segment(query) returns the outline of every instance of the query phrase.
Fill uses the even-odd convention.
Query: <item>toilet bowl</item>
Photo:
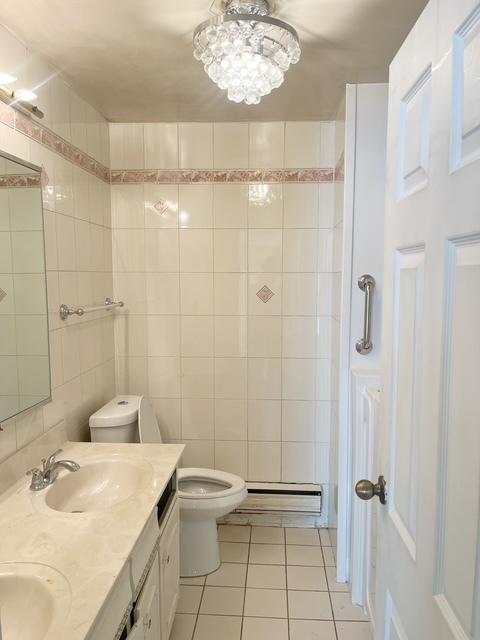
[[[198,468],[186,468],[178,470],[178,485],[181,525],[180,529],[181,551],[181,576],[193,576],[204,575],[216,570],[220,564],[219,548],[217,536],[216,520],[235,509],[247,496],[245,481],[237,475],[215,470]]]
[[[185,577],[205,575],[216,570],[220,564],[216,519],[235,509],[247,496],[246,483],[241,477],[218,470],[199,468],[181,468],[177,472],[180,515],[180,574]],[[159,426],[152,408],[147,399],[141,396],[117,396],[91,416],[89,422],[92,442],[129,442],[158,443],[162,442]]]

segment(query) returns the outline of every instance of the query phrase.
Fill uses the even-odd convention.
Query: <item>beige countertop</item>
[[[37,563],[49,566],[64,576],[71,590],[70,609],[62,613],[63,620],[49,631],[48,640],[83,640],[87,635],[114,586],[155,506],[175,468],[184,449],[183,445],[149,444],[67,443],[62,446],[63,452],[58,458],[71,459],[82,465],[108,458],[125,459],[142,467],[144,482],[131,497],[105,510],[81,513],[66,513],[50,509],[45,504],[46,490],[32,492],[29,488],[30,478],[24,477],[0,496],[0,562]],[[61,470],[60,476],[68,474],[67,470]]]

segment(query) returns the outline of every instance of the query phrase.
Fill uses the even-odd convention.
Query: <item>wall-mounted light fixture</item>
[[[11,106],[31,113],[41,120],[44,116],[44,114],[33,102],[38,96],[34,91],[26,89],[13,90],[6,85],[16,82],[17,78],[8,73],[0,71],[0,97],[6,101]]]

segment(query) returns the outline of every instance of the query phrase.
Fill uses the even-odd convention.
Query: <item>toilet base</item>
[[[220,565],[220,559],[216,519],[209,519],[201,521],[181,520],[180,527],[180,575],[183,577],[192,577],[206,575],[215,571]]]

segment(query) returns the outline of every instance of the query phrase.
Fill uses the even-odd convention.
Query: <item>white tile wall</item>
[[[248,123],[214,123],[214,164],[215,168],[248,168],[249,164],[249,127]]]
[[[334,167],[335,141],[335,122],[282,122],[256,123],[146,123],[110,124],[110,148],[112,169],[191,169],[296,168]],[[86,108],[80,104],[74,104],[75,123],[68,128],[69,135],[74,135],[77,140],[82,140],[85,135],[83,127],[76,122]]]
[[[165,439],[187,443],[184,465],[212,466],[259,481],[328,482],[328,452],[330,433],[330,347],[334,200],[333,184],[237,184],[140,185],[112,185],[114,232],[115,295],[127,301],[123,316],[116,319],[117,390],[136,393],[141,385],[151,396]],[[196,169],[301,168],[333,166],[334,123],[195,123],[136,125],[112,124],[111,165],[118,168],[191,168]],[[265,303],[256,294],[266,285],[274,295]],[[154,207],[159,202],[169,206]]]
[[[105,297],[113,294],[110,206],[110,186],[80,169],[36,142],[5,125],[0,125],[0,149],[44,168],[50,181],[43,191],[50,340],[51,377],[53,401],[42,408],[4,424],[0,436],[0,460],[4,459],[61,420],[65,419],[70,439],[85,439],[88,435],[88,416],[114,394],[114,358],[113,319],[102,314],[69,320],[67,326],[58,319],[58,307],[62,301],[70,305],[88,305],[102,303]],[[109,165],[108,125],[102,116],[75,94],[56,71],[29,51],[4,29],[0,29],[0,48],[3,71],[14,70],[21,84],[36,88],[39,106],[46,112],[43,124],[105,165]],[[38,258],[28,252],[28,237],[27,243],[15,242],[14,258],[24,264],[27,259],[31,269]],[[35,281],[36,276],[26,275],[16,288],[17,302],[20,303],[20,288],[31,286],[41,293],[43,284]],[[23,340],[25,348],[36,349],[28,323],[23,326]],[[29,309],[21,305],[17,308],[29,312],[34,308],[35,299],[30,295]],[[16,214],[17,223],[24,218]]]
[[[253,168],[283,168],[285,164],[285,127],[284,123],[278,122],[272,123],[250,123],[249,128],[249,166]]]

